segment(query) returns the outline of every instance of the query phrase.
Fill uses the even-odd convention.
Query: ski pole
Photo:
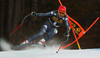
[[[67,40],[63,42],[62,43],[59,48],[58,51],[55,52],[58,53],[63,44],[69,40],[69,37],[67,37]]]
[[[31,14],[27,15],[26,15],[23,19],[22,23],[13,31],[10,33],[9,38],[18,28],[19,30],[19,26],[20,28],[24,22],[24,21],[27,17],[31,15]]]
[[[60,46],[58,50],[58,51],[55,52],[58,53],[60,49],[64,43],[64,41]]]

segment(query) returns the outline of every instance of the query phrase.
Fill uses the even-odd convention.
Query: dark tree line
[[[46,20],[41,20],[42,18],[35,17],[31,16],[26,19],[24,23],[21,27],[22,28],[20,28],[15,32],[11,35],[13,36],[8,37],[12,31],[16,29],[20,24],[25,16],[29,14],[33,11],[40,12],[43,10],[43,12],[45,12],[49,10],[50,9],[45,8],[48,6],[50,6],[50,4],[48,1],[48,5],[43,5],[45,4],[45,0],[40,1],[42,0],[30,0],[32,1],[26,0],[1,0],[0,3],[0,9],[1,7],[0,12],[0,37],[4,38],[8,41],[14,44],[17,44],[21,42],[22,39],[22,41],[31,36],[35,33],[39,31],[40,30],[36,28],[40,28],[42,23],[38,22],[40,21],[44,21]],[[44,8],[45,10],[42,9]],[[32,31],[35,30],[37,31]],[[52,4],[51,5],[52,7]],[[40,25],[37,25],[38,24]]]
[[[37,11],[37,5],[38,7],[37,3],[38,5],[38,0],[33,0],[29,1],[23,0],[1,0],[1,5],[0,9],[1,7],[0,12],[0,19],[1,17],[0,22],[0,28],[1,26],[0,31],[1,29],[0,34],[1,32],[0,36],[7,39],[9,42],[10,40],[10,38],[12,39],[13,38],[12,42],[13,41],[17,41],[14,39],[16,38],[18,34],[20,34],[20,32],[18,32],[18,31],[13,34],[13,36],[9,38],[9,37],[8,37],[11,32],[17,27],[18,27],[18,26],[21,22],[22,21],[24,16],[28,14],[34,9],[34,11]],[[36,19],[36,17],[33,18],[35,19],[30,21],[35,21]],[[29,4],[30,3],[32,4]]]

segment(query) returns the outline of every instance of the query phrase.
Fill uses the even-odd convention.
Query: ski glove
[[[32,14],[30,15],[36,16],[36,12],[34,11],[30,13]]]
[[[71,34],[67,34],[66,37],[69,37],[70,35]]]

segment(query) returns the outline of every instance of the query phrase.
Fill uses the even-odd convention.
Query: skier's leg
[[[31,42],[37,38],[41,36],[45,33],[46,33],[47,27],[47,25],[43,25],[40,30],[40,32],[32,36],[27,40],[24,41],[20,44],[25,44]]]
[[[47,41],[59,32],[58,31],[56,28],[52,28],[48,34],[48,35],[43,38]]]
[[[48,40],[56,34],[58,33],[57,29],[55,28],[53,28],[48,31],[50,31],[47,36],[41,39],[38,43],[39,44],[44,46],[45,48],[45,45],[43,43]]]
[[[47,25],[43,25],[41,29],[40,28],[40,32],[30,37],[28,40],[30,42],[41,36],[45,33],[46,33],[47,27]]]

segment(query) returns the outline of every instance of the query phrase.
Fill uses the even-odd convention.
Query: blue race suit
[[[41,36],[46,33],[48,33],[48,35],[43,38],[46,40],[46,41],[50,39],[52,37],[58,33],[58,30],[56,28],[60,26],[61,24],[65,22],[65,24],[67,28],[67,30],[65,34],[69,34],[70,28],[67,16],[65,15],[61,18],[60,18],[57,10],[52,11],[47,13],[36,13],[36,16],[45,17],[49,16],[49,20],[46,21],[42,26],[40,30],[41,31],[36,34],[30,37],[28,40],[30,42]]]

